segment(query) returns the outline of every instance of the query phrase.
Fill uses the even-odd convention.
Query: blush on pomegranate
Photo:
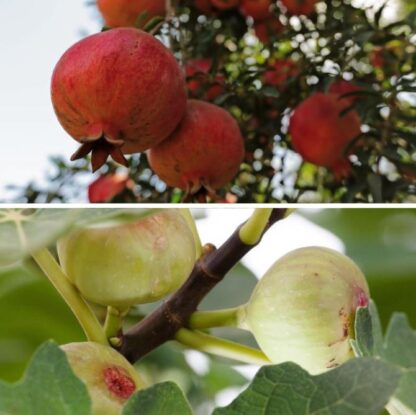
[[[270,14],[270,9],[272,4],[272,0],[241,0],[240,8],[240,12],[245,16],[251,16],[255,20],[260,21],[258,20],[263,20],[269,17],[271,13]]]
[[[295,110],[290,120],[289,131],[291,135],[293,147],[305,160],[320,166],[324,166],[332,170],[336,177],[341,177],[349,173],[349,164],[345,154],[345,150],[348,144],[360,134],[360,117],[356,111],[351,110],[344,114],[341,113],[346,109],[346,103],[339,99],[339,95],[333,94],[316,93],[300,104]]]
[[[209,74],[213,63],[211,59],[207,58],[203,58],[199,59],[195,59],[188,62],[185,67],[186,77],[192,79],[188,79],[187,84],[188,90],[192,96],[196,94],[203,85],[208,84],[204,98],[210,101],[212,101],[224,92],[224,77],[220,74],[216,75],[212,82],[209,78]]]
[[[73,156],[73,160],[83,157],[92,151],[92,165],[94,171],[103,165],[110,153],[114,160],[122,164],[127,164],[124,155],[143,151],[159,143],[172,133],[182,118],[186,107],[186,89],[183,74],[172,53],[151,35],[137,29],[129,28],[118,28],[90,36],[73,45],[61,58],[55,68],[52,78],[51,90],[54,109],[62,126],[74,139],[83,145]]]
[[[225,10],[234,8],[238,6],[240,2],[240,0],[211,0],[212,5],[221,10]]]
[[[264,20],[255,22],[254,25],[254,30],[255,34],[260,41],[265,44],[269,43],[270,39],[275,36],[282,31],[283,27],[282,23],[274,15]]]
[[[109,174],[105,175],[102,175],[88,186],[88,199],[90,203],[104,203],[112,200],[116,196],[125,190],[129,181],[129,178],[127,174]]]
[[[210,190],[218,189],[226,185],[237,173],[244,156],[244,142],[238,124],[230,114],[222,108],[206,102],[194,100],[189,100],[186,114],[180,125],[170,137],[159,145],[151,149],[148,153],[149,162],[152,168],[159,177],[171,187],[177,187],[193,194],[203,187]]]
[[[114,28],[117,27],[135,27],[139,18],[143,17],[143,21],[141,22],[143,25],[156,16],[164,16],[166,12],[165,0],[97,0],[97,6],[104,19],[106,26]]]
[[[316,2],[317,4],[319,0],[281,0],[281,1],[286,8],[290,14],[297,15],[304,15],[308,16],[313,14],[315,12],[315,8]]]
[[[265,84],[274,86],[280,91],[284,91],[286,88],[288,80],[295,77],[299,75],[300,71],[296,62],[289,58],[287,59],[281,59],[277,60],[270,64],[268,69],[263,75],[263,81]]]
[[[332,82],[328,90],[329,93],[338,94],[341,98],[346,100],[350,104],[348,105],[352,105],[359,99],[359,95],[353,95],[343,96],[349,94],[353,94],[353,93],[361,91],[360,87],[351,82],[340,79]]]

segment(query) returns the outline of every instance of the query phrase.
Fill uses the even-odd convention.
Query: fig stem
[[[175,339],[183,345],[203,352],[239,361],[244,363],[260,365],[271,364],[271,362],[264,353],[259,350],[227,340],[215,337],[198,331],[194,331],[182,328],[176,334]]]
[[[39,266],[49,280],[63,298],[74,314],[83,329],[88,340],[105,345],[109,345],[104,331],[97,318],[85,300],[81,296],[75,287],[66,276],[57,262],[48,249],[45,248],[32,254],[32,257]]]
[[[196,259],[199,259],[202,253],[202,245],[201,241],[196,224],[190,209],[186,208],[183,209],[179,209],[179,211],[184,218],[188,225],[193,235],[195,243],[196,255]]]
[[[238,314],[241,307],[234,307],[236,308],[222,309],[224,310],[202,311],[197,311],[192,314],[189,321],[189,328],[201,330],[206,329],[217,327],[237,327],[238,319]]]
[[[111,306],[107,306],[107,312],[106,317],[104,325],[104,329],[107,339],[119,336],[122,329],[123,317],[127,314],[129,309],[120,310]]]
[[[254,210],[253,214],[251,216],[241,227],[239,233],[240,240],[245,244],[251,246],[257,244],[261,238],[267,225],[273,210],[272,208],[259,208]]]

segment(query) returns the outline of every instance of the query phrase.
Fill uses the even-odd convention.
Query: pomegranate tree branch
[[[261,237],[251,244],[245,243],[240,239],[241,224],[223,245],[217,249],[212,245],[206,245],[202,256],[196,263],[189,277],[182,287],[157,309],[127,331],[121,338],[121,346],[117,349],[131,362],[135,362],[150,352],[166,342],[174,339],[177,332],[182,328],[188,328],[188,322],[192,313],[196,311],[200,303],[211,290],[221,281],[234,265],[240,261],[242,257],[260,242]],[[276,222],[286,217],[286,209],[273,209],[270,214],[261,236]]]

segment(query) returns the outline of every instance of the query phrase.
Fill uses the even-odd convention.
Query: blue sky
[[[0,0],[0,135],[2,143],[0,154],[0,184],[1,198],[4,199],[4,188],[6,184],[25,184],[31,180],[41,181],[49,165],[47,160],[50,155],[59,154],[69,157],[78,145],[61,128],[53,112],[50,99],[49,88],[50,78],[55,64],[65,50],[82,37],[83,32],[91,33],[101,29],[98,20],[94,18],[95,14],[94,8],[85,6],[86,0],[43,0],[39,1],[23,0]]]

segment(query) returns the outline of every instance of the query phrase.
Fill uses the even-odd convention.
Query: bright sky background
[[[23,185],[32,180],[41,181],[50,165],[47,160],[49,155],[62,155],[69,158],[78,145],[63,130],[57,121],[52,109],[49,93],[50,78],[55,64],[65,50],[87,33],[97,32],[100,28],[98,20],[94,19],[95,7],[86,7],[87,0],[0,0],[0,137],[2,144],[0,154],[0,199],[6,199],[4,188],[7,184]],[[369,2],[373,4],[381,0],[355,0],[359,3]]]

